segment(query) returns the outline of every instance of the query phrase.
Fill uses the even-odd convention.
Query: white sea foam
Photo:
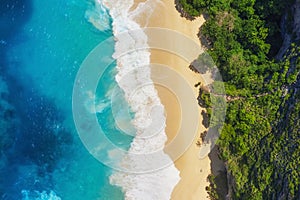
[[[109,106],[109,102],[102,100],[103,101],[96,100],[96,96],[90,91],[87,92],[88,97],[86,101],[85,102],[85,108],[91,113],[103,113],[101,112]]]
[[[22,195],[22,200],[60,200],[62,199],[58,196],[56,194],[54,191],[50,191],[48,194],[46,191],[41,191],[43,192],[35,191],[23,190],[21,191]]]
[[[162,151],[167,138],[165,131],[165,121],[164,108],[160,101],[157,92],[151,79],[151,71],[149,66],[150,62],[150,53],[148,49],[136,50],[138,47],[147,46],[147,36],[142,30],[138,31],[140,27],[133,19],[141,12],[143,12],[143,7],[139,6],[133,11],[129,11],[133,4],[133,0],[95,0],[97,4],[103,4],[108,10],[113,20],[112,25],[116,41],[114,58],[117,60],[117,71],[116,80],[123,91],[124,91],[125,97],[133,112],[135,112],[135,117],[132,123],[137,131],[136,137],[132,141],[128,156],[123,159],[123,164],[126,164],[131,170],[145,168],[149,169],[153,166],[153,172],[136,174],[121,172],[115,172],[110,178],[110,183],[119,186],[124,190],[125,199],[135,199],[152,200],[157,199],[164,200],[170,199],[173,189],[180,179],[179,172],[175,167],[169,156]],[[167,167],[157,170],[158,163],[153,163],[153,161],[168,163],[171,164]],[[147,160],[147,156],[143,156],[154,152],[158,152],[155,159]],[[127,33],[131,30],[136,30],[133,32]],[[132,154],[143,155],[141,156],[136,156]],[[153,135],[153,130],[157,131]],[[122,55],[125,51],[126,55]]]
[[[85,14],[85,18],[96,28],[101,31],[105,31],[109,29],[110,27],[110,18],[107,10],[103,5],[96,2],[95,1],[95,5],[90,5]]]

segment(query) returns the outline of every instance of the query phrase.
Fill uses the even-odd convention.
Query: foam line
[[[113,20],[112,25],[114,35],[116,40],[114,57],[117,61],[117,71],[116,80],[120,88],[124,91],[126,100],[135,114],[134,120],[132,122],[137,132],[136,136],[133,140],[127,157],[123,158],[123,162],[131,167],[146,165],[150,163],[141,163],[142,161],[135,158],[134,154],[148,154],[157,151],[162,150],[167,139],[165,132],[166,120],[164,113],[164,108],[160,101],[157,92],[151,79],[151,70],[149,66],[150,62],[150,53],[148,49],[139,50],[120,56],[121,52],[125,52],[133,49],[139,46],[147,45],[147,35],[141,30],[139,25],[131,18],[136,16],[142,6],[137,6],[137,10],[129,11],[133,4],[133,0],[96,0],[96,3],[104,5],[109,11],[109,13]],[[120,172],[115,172],[110,178],[110,183],[121,187],[124,193],[125,199],[158,199],[165,200],[170,199],[173,189],[180,179],[179,173],[169,156],[161,151],[163,155],[159,155],[159,157],[169,161],[171,165],[160,170],[149,173],[139,174],[135,174]],[[152,125],[159,126],[163,126],[156,134],[152,135],[148,128]],[[137,30],[140,29],[140,31],[133,31],[137,34],[129,34],[124,37],[127,31]],[[152,119],[156,119],[154,123]]]

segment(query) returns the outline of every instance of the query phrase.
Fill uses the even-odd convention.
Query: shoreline
[[[200,149],[196,144],[200,137],[200,133],[206,130],[200,121],[197,134],[192,144],[182,156],[173,163],[180,172],[180,181],[174,188],[171,199],[175,200],[188,199],[209,199],[208,194],[205,188],[210,185],[207,179],[208,175],[211,174],[211,162],[208,156],[201,160],[198,159],[199,149]],[[194,41],[201,46],[200,41],[197,35],[200,27],[204,22],[204,17],[199,17],[192,21],[185,19],[176,9],[175,0],[165,0],[161,3],[157,4],[152,14],[145,20],[142,15],[140,18],[134,19],[143,27],[157,27],[166,28],[180,32]],[[183,76],[193,89],[195,97],[195,101],[197,101],[199,90],[193,86],[200,81],[202,82],[201,76],[189,69],[189,63],[177,56],[158,50],[151,50],[151,63],[158,63],[167,65]],[[166,133],[168,138],[167,145],[174,138],[177,133],[179,128],[181,108],[178,101],[174,95],[157,85],[155,86],[162,103],[165,107],[167,119],[166,124]],[[200,117],[203,109],[199,105],[198,109]],[[142,0],[135,0],[135,6],[140,2],[146,2]]]
[[[147,199],[169,199],[174,188],[180,179],[179,172],[173,163],[169,155],[163,151],[167,137],[164,130],[159,127],[165,125],[164,107],[161,103],[155,87],[151,79],[150,62],[150,51],[146,49],[139,50],[138,53],[129,53],[122,55],[123,50],[127,52],[135,50],[141,46],[147,46],[147,35],[141,30],[138,35],[130,35],[132,39],[128,41],[128,37],[122,37],[122,32],[139,29],[142,27],[133,19],[140,13],[148,13],[146,4],[138,4],[137,8],[131,12],[129,10],[134,5],[133,0],[120,1],[118,0],[107,0],[103,2],[108,10],[113,22],[112,25],[115,41],[115,51],[113,55],[117,62],[117,72],[115,79],[120,88],[124,91],[124,95],[127,102],[131,109],[135,114],[132,122],[136,130],[136,135],[133,139],[128,150],[129,154],[120,158],[120,165],[124,167],[124,170],[116,171],[110,175],[109,180],[110,184],[120,187],[124,194],[124,199],[139,199],[146,195]],[[171,164],[161,170],[153,171],[153,169],[159,168],[161,163],[154,159],[162,159],[165,164]],[[146,155],[153,152],[154,149],[159,151],[153,157],[135,156],[138,154]],[[154,127],[157,128],[156,134],[148,135]],[[139,87],[146,82],[148,87]],[[149,117],[151,114],[153,122]],[[150,171],[153,173],[143,173]]]

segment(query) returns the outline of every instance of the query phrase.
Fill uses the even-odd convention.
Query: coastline
[[[197,134],[192,144],[182,156],[174,163],[176,167],[180,172],[180,180],[173,190],[171,199],[208,199],[208,194],[205,188],[210,185],[207,179],[208,175],[211,174],[211,162],[208,156],[201,160],[198,160],[199,148],[196,144],[201,134],[206,128],[200,122]],[[157,3],[153,13],[145,20],[144,16],[137,16],[136,20],[141,26],[166,28],[180,32],[200,45],[200,41],[197,35],[200,27],[204,22],[203,16],[190,21],[182,17],[175,7],[175,0],[164,0],[163,2]],[[195,96],[195,102],[197,99],[199,90],[193,86],[200,81],[202,81],[200,76],[188,68],[190,63],[183,60],[182,58],[160,50],[151,50],[151,63],[158,63],[167,65],[183,76],[193,89]],[[180,117],[181,109],[177,99],[170,91],[156,85],[156,89],[163,105],[164,105],[167,117],[166,124],[166,132],[168,139],[167,144],[174,138],[177,133],[181,119]],[[136,5],[140,2],[146,2],[142,0],[135,0]],[[199,105],[198,110],[200,115],[202,109]]]
[[[148,46],[147,41],[147,35],[142,31],[132,35],[128,34],[124,38],[122,33],[132,30],[139,30],[141,27],[133,18],[140,13],[149,13],[143,3],[137,5],[136,9],[130,12],[130,8],[135,5],[133,0],[127,0],[123,1],[115,0],[95,0],[102,4],[107,8],[112,19],[112,28],[115,40],[115,50],[113,57],[117,62],[115,80],[124,93],[125,99],[135,114],[132,122],[136,131],[136,135],[133,139],[128,150],[129,153],[120,159],[120,165],[124,169],[114,171],[109,178],[110,184],[120,187],[124,195],[124,199],[139,199],[142,197],[145,199],[170,199],[173,189],[180,179],[179,172],[169,155],[163,151],[167,140],[167,136],[164,129],[159,126],[165,126],[164,106],[162,105],[151,77],[150,60],[150,51],[147,49],[142,49],[137,52],[135,51],[141,46],[143,47]],[[141,156],[135,156],[138,154],[146,155],[153,152],[153,150],[158,150],[154,156],[150,157]],[[152,171],[160,167],[162,161],[169,166],[160,170]],[[154,128],[157,128],[157,132],[149,138],[147,134]],[[148,83],[146,87],[139,87],[143,83]],[[135,53],[131,53],[123,54],[123,52],[130,52],[134,49]],[[131,98],[135,95],[139,98]],[[153,106],[157,109],[152,110]],[[153,173],[144,173],[149,171]],[[150,114],[153,117],[149,118]],[[148,2],[155,3],[153,1]]]

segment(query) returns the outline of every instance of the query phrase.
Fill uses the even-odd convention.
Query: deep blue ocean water
[[[74,79],[81,63],[91,50],[96,47],[99,43],[112,35],[110,27],[103,31],[99,31],[88,22],[85,16],[86,11],[93,8],[93,1],[85,0],[1,0],[0,9],[0,109],[0,199],[10,200],[19,199],[51,199],[82,200],[105,199],[123,199],[123,195],[120,189],[109,184],[109,176],[113,171],[99,162],[90,155],[81,143],[76,132],[72,116],[72,92]],[[115,127],[110,106],[97,116],[109,138],[119,144],[125,149],[129,147],[131,139]],[[106,83],[99,86],[97,92],[100,98],[105,98],[106,91],[114,85],[115,66],[113,63],[103,78],[102,83]],[[122,95],[119,99],[124,104]],[[114,49],[114,44],[110,47]]]

